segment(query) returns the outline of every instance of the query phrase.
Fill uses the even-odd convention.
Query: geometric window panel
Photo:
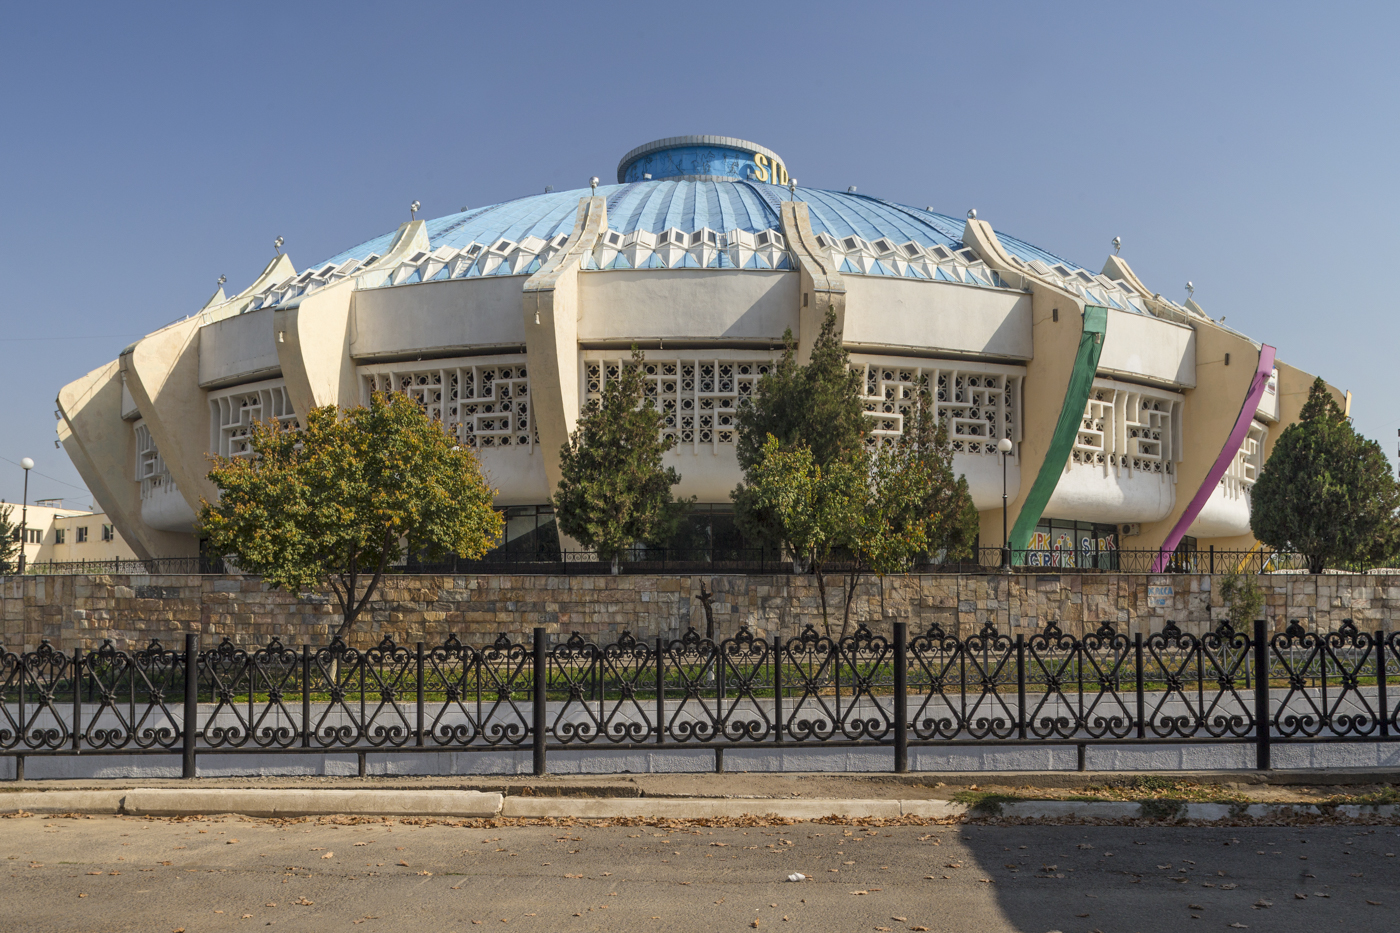
[[[1066,469],[1074,465],[1099,467],[1105,472],[1141,472],[1165,477],[1175,473],[1174,463],[1180,460],[1180,424],[1181,398],[1173,393],[1154,391],[1097,379],[1092,388]]]
[[[488,448],[521,447],[531,450],[538,439],[532,423],[529,396],[529,383],[526,364],[522,361],[479,363],[463,361],[459,364],[407,371],[394,369],[364,373],[362,377],[363,398],[367,405],[371,392],[400,392],[415,399],[432,419],[442,421],[463,445],[477,449]]]
[[[210,397],[211,421],[211,451],[221,457],[241,457],[251,455],[250,440],[254,424],[263,421],[276,421],[294,429],[299,426],[285,384],[279,380],[239,387]]]
[[[149,498],[168,485],[173,491],[174,483],[167,465],[159,453],[148,428],[143,421],[138,421],[134,427],[136,447],[135,480],[140,483],[140,494],[143,499]]]
[[[1267,427],[1259,422],[1252,420],[1247,435],[1223,476],[1220,483],[1227,497],[1236,498],[1243,496],[1248,499],[1262,467],[1263,453],[1268,431]]]
[[[1002,438],[1019,440],[1016,413],[1021,377],[1012,373],[960,367],[920,366],[908,360],[853,360],[852,367],[862,376],[864,410],[872,426],[867,434],[867,444],[888,446],[903,434],[905,416],[911,414],[921,391],[926,387],[932,392],[938,417],[947,430],[950,444],[955,453],[996,456],[996,443]],[[1014,447],[1010,457],[1017,455]]]
[[[661,435],[687,445],[733,445],[736,441],[735,416],[756,392],[759,380],[775,365],[772,359],[725,360],[659,359],[648,357],[643,365],[646,377],[646,394],[663,414]],[[590,359],[585,362],[586,402],[600,399],[607,381],[619,378],[622,366],[631,364],[621,359]]]

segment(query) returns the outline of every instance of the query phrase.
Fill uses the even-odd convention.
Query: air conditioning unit
[[[1119,529],[1121,537],[1129,537],[1141,535],[1141,528],[1140,523],[1122,524]]]

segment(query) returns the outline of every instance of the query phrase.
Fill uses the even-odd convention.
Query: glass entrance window
[[[552,505],[536,506],[511,506],[500,510],[505,523],[504,534],[501,545],[489,555],[486,559],[505,557],[515,560],[558,560],[560,556],[560,545],[557,526]]]
[[[694,504],[687,512],[674,535],[664,544],[664,548],[677,559],[711,560],[720,561],[742,559],[747,550],[754,549],[758,545],[746,541],[738,528],[731,503],[707,504]]]
[[[1118,570],[1118,538],[1116,525],[1056,519],[1047,519],[1040,522],[1032,535],[1023,561],[1025,565],[1072,569]]]

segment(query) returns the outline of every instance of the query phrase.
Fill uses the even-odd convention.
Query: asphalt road
[[[607,826],[473,828],[448,825],[277,823],[230,818],[182,821],[116,817],[68,818],[0,818],[0,930],[179,933],[257,930],[440,933],[509,928],[536,931],[889,931],[1123,933],[1249,929],[1253,931],[1390,931],[1400,924],[1400,828],[1327,826],[1240,828],[993,826],[871,827],[816,824],[738,828],[675,828]],[[794,871],[810,876],[804,883],[783,880]]]

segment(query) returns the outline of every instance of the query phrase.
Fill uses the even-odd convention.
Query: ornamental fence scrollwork
[[[159,641],[152,641],[147,648],[128,653],[116,650],[110,641],[106,641],[84,660],[78,689],[83,703],[90,709],[95,702],[97,707],[83,716],[82,744],[92,749],[147,748],[172,748],[179,740],[179,726],[169,704],[179,695],[184,676],[178,652],[163,648]]]
[[[1377,683],[1379,651],[1384,641],[1374,633],[1359,631],[1352,620],[1345,620],[1338,630],[1330,632],[1308,632],[1296,621],[1269,640],[1271,679],[1283,681],[1287,689],[1279,703],[1276,725],[1280,735],[1314,737],[1327,733],[1336,736],[1368,736],[1381,730],[1381,716],[1376,703],[1378,697],[1362,687],[1368,681]]]
[[[1260,766],[1268,766],[1271,746],[1307,741],[1368,742],[1400,740],[1400,707],[1393,684],[1400,673],[1400,632],[1365,631],[1349,619],[1332,631],[1315,631],[1295,620],[1276,633],[1257,622],[1251,633],[1225,623],[1196,634],[1170,622],[1156,632],[1127,634],[1108,621],[1075,636],[1054,621],[1014,635],[989,622],[968,631],[931,624],[915,634],[896,622],[892,637],[863,622],[843,636],[808,625],[786,638],[742,628],[714,641],[690,628],[675,638],[640,639],[627,632],[594,641],[578,633],[531,645],[503,636],[477,647],[453,635],[436,644],[398,645],[389,637],[366,649],[336,639],[324,646],[240,645],[228,639],[202,649],[191,637],[182,651],[153,642],[146,647],[61,651],[46,641],[30,651],[0,650],[0,756],[18,758],[48,755],[184,753],[187,772],[198,753],[349,751],[363,755],[412,748],[461,752],[534,749],[537,768],[550,748],[640,749],[661,746],[716,750],[772,746],[895,746],[897,763],[906,760],[908,747],[948,745],[1080,746],[1188,743],[1254,744]]]

